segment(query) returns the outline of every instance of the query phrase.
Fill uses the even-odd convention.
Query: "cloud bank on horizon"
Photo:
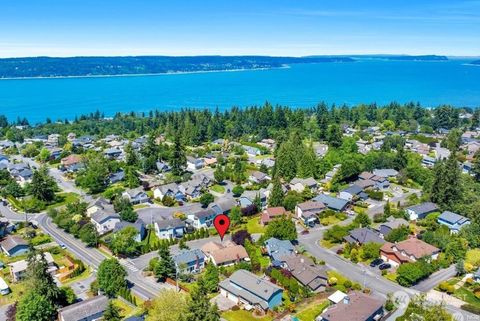
[[[287,0],[265,1],[246,0],[234,2],[217,0],[188,1],[141,0],[137,1],[115,0],[96,1],[92,0],[75,1],[53,0],[43,1],[26,0],[2,2],[0,6],[0,57],[44,56],[115,55],[281,55],[296,56],[320,54],[433,54],[467,56],[480,56],[480,0],[411,0],[397,1],[361,0]]]

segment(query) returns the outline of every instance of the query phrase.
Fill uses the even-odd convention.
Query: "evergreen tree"
[[[103,260],[99,266],[97,276],[98,286],[108,297],[113,297],[119,293],[122,289],[126,288],[127,284],[125,277],[127,276],[127,272],[126,272],[124,267],[119,263],[117,259],[113,258]]]
[[[106,321],[121,321],[122,319],[120,313],[120,309],[114,304],[112,300],[110,300],[106,309],[103,315],[103,319]]]
[[[156,276],[159,280],[164,280],[167,278],[175,278],[176,273],[176,269],[175,264],[171,256],[169,249],[167,245],[162,245],[159,250],[159,255],[160,257],[154,271]]]
[[[334,147],[340,147],[342,144],[343,134],[341,129],[339,125],[335,123],[331,124],[328,128],[327,135],[327,139],[329,146]]]
[[[329,120],[328,110],[326,104],[323,102],[317,106],[316,111],[316,117],[319,129],[319,139],[324,141],[327,137],[327,135]]]
[[[40,253],[31,247],[27,260],[28,261],[27,276],[30,291],[33,291],[43,297],[54,306],[54,305],[58,303],[60,299],[60,291],[57,286],[52,276],[48,271],[48,264],[43,253]]]
[[[407,167],[407,161],[408,163],[407,157],[405,151],[403,147],[398,147],[397,152],[395,156],[394,163],[394,168],[399,171]]]
[[[287,182],[296,177],[297,172],[297,160],[299,156],[298,149],[303,147],[300,145],[294,145],[294,144],[291,138],[285,142],[278,148],[275,165],[275,177],[279,177],[284,178]]]
[[[170,160],[170,164],[172,169],[172,174],[176,176],[181,176],[183,173],[184,169],[186,165],[186,158],[184,148],[181,141],[181,137],[179,133],[178,132],[175,136],[172,156]]]
[[[186,313],[185,313],[182,321],[220,321],[220,316],[218,310],[217,304],[211,304],[208,295],[208,291],[206,287],[205,282],[201,277],[198,281],[198,286],[194,288],[191,294],[191,298],[188,303]]]
[[[231,222],[232,228],[241,222],[242,214],[240,208],[237,206],[232,208],[229,214],[229,217]]]
[[[134,167],[130,166],[127,166],[125,170],[125,183],[126,187],[131,188],[135,188],[139,186],[140,184],[140,180],[138,176],[138,174]]]
[[[205,288],[208,293],[212,293],[217,291],[218,287],[219,279],[219,273],[218,268],[211,262],[206,266],[204,279],[205,283]]]
[[[298,151],[302,154],[299,157],[299,159],[297,171],[297,176],[301,178],[305,178],[312,177],[316,176],[316,166],[317,158],[314,151],[312,146],[311,145],[306,148],[303,148],[303,151]]]
[[[462,197],[461,172],[457,162],[455,153],[451,153],[448,159],[439,161],[435,165],[433,170],[434,174],[434,180],[430,190],[431,194],[430,196],[431,200],[445,210],[452,207],[454,203],[459,201]]]
[[[477,181],[480,181],[480,150],[475,153],[474,158],[472,162],[472,169],[471,171]]]
[[[54,304],[45,297],[39,293],[33,290],[29,290],[26,294],[22,296],[17,307],[16,318],[17,321],[51,321],[55,319],[56,313],[56,308]]]
[[[276,178],[273,183],[272,189],[268,200],[269,202],[269,206],[272,207],[283,206],[284,198],[284,194],[280,180]]]
[[[126,156],[125,161],[126,165],[135,167],[138,166],[139,162],[138,156],[136,152],[134,150],[130,141],[126,146],[125,149]]]
[[[39,200],[47,202],[52,202],[55,198],[55,192],[58,188],[57,184],[53,178],[49,176],[47,167],[42,167],[38,170],[35,170],[33,174],[32,181],[30,185],[30,190],[33,196]]]

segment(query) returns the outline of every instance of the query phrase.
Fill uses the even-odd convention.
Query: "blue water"
[[[63,119],[73,119],[75,115],[90,113],[98,109],[108,115],[112,115],[116,112],[159,110],[176,110],[186,107],[226,109],[234,106],[262,105],[265,101],[297,107],[311,107],[323,100],[329,103],[346,104],[350,105],[373,102],[384,104],[393,101],[402,102],[417,101],[428,107],[444,104],[474,107],[480,106],[480,66],[467,65],[465,60],[452,60],[444,62],[411,62],[368,60],[363,60],[353,63],[327,63],[294,65],[290,68],[234,72],[225,72],[124,77],[40,79],[0,80],[0,114],[4,114],[13,121],[17,116],[26,117],[32,122],[44,121],[49,116],[52,120]]]

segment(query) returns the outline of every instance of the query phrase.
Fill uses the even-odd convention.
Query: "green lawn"
[[[251,234],[258,233],[264,233],[265,231],[265,227],[260,224],[259,218],[258,216],[254,216],[256,217],[249,218],[246,224],[247,231]]]
[[[52,208],[54,208],[66,205],[66,204],[75,202],[79,200],[79,198],[78,194],[70,192],[64,192],[56,194],[57,199],[55,203],[52,204],[47,206],[47,209]]]
[[[478,308],[480,308],[480,299],[477,298],[471,291],[464,287],[462,287],[455,291],[454,296],[465,302],[473,305],[477,307]]]
[[[225,187],[224,187],[220,185],[216,184],[211,187],[211,190],[217,193],[221,194],[225,193]]]
[[[295,315],[301,321],[315,321],[315,318],[320,314],[327,308],[329,304],[328,300],[326,301],[325,301],[320,304],[316,301],[310,304],[304,309]]]
[[[230,311],[224,312],[221,316],[225,319],[229,321],[272,321],[273,319],[274,318],[268,315],[262,318],[254,317],[251,312],[243,310],[239,310],[237,311]]]

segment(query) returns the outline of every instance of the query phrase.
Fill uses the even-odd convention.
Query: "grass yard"
[[[335,225],[342,221],[339,219],[334,215],[333,215],[331,216],[330,216],[320,219],[320,223],[324,226]]]
[[[454,296],[461,300],[465,302],[473,305],[477,307],[478,308],[480,308],[480,299],[477,298],[473,292],[472,292],[468,289],[464,287],[460,288],[454,292]]]
[[[149,207],[149,205],[143,204],[136,204],[138,205],[134,205],[133,208],[136,209],[140,209],[144,208]]]
[[[259,233],[264,233],[265,231],[265,227],[260,224],[260,220],[258,216],[254,216],[254,217],[248,219],[246,225],[247,230],[250,234]]]
[[[225,187],[224,187],[220,185],[216,184],[212,186],[211,189],[213,191],[220,194],[224,194],[225,192]]]
[[[47,209],[54,208],[55,208],[66,205],[66,204],[75,202],[79,200],[79,196],[75,193],[69,192],[64,192],[56,194],[57,199],[56,202],[47,206]]]
[[[224,312],[221,316],[228,321],[272,321],[274,318],[268,315],[261,318],[252,315],[252,312],[247,311],[243,310],[240,310],[236,311],[230,311]]]
[[[325,302],[320,303],[317,301],[315,301],[311,303],[306,307],[298,313],[297,312],[296,316],[300,321],[315,321],[315,318],[325,310],[329,305],[329,304],[328,300],[323,301]]]
[[[338,245],[338,244],[330,242],[330,241],[322,239],[320,242],[320,245],[325,248],[328,249],[332,248],[333,246]]]

